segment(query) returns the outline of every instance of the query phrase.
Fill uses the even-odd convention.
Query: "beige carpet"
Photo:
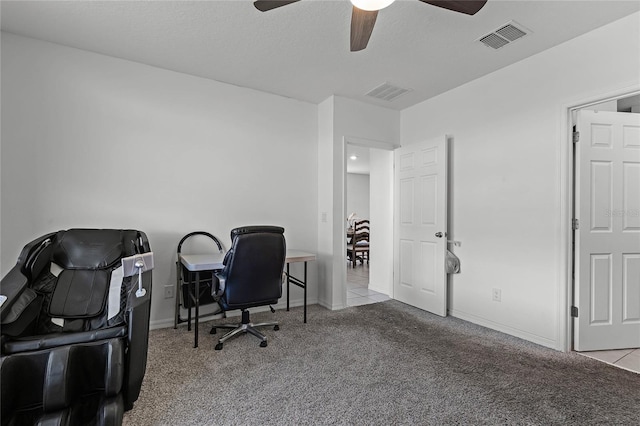
[[[260,349],[258,339],[247,334],[227,342],[222,351],[213,351],[214,337],[208,334],[211,322],[200,326],[200,348],[192,349],[193,335],[184,328],[151,331],[147,371],[140,396],[133,409],[125,414],[125,425],[387,425],[391,424],[548,425],[640,425],[640,375],[574,354],[561,353],[453,318],[441,318],[395,301],[381,303],[331,311],[318,306],[309,306],[308,324],[303,324],[301,309],[251,315],[255,322],[277,319],[282,322],[280,331],[266,330],[270,346]]]

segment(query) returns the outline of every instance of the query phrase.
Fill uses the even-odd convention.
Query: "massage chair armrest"
[[[146,253],[151,251],[150,245],[146,233],[142,232],[143,231],[138,231],[138,235],[141,251],[142,253]]]
[[[0,319],[4,322],[9,315],[14,316],[21,314],[12,309],[18,300],[24,301],[25,290],[29,287],[30,281],[33,277],[30,276],[30,267],[38,253],[42,251],[42,248],[50,244],[52,239],[57,233],[49,233],[30,242],[24,246],[19,255],[16,265],[4,276],[0,282],[0,294],[6,297],[0,307]],[[22,303],[21,309],[25,309],[29,303]],[[33,295],[28,295],[29,299]]]
[[[55,333],[12,339],[5,339],[2,343],[2,354],[6,355],[43,350],[49,350],[57,347],[96,342],[116,338],[120,338],[126,336],[128,329],[123,325],[118,326],[88,331],[69,333]]]
[[[17,259],[17,264],[20,268],[24,268],[32,256],[40,247],[46,240],[53,240],[58,232],[53,232],[40,237],[30,242],[26,245],[23,248]],[[23,270],[24,274],[27,272]]]
[[[0,282],[0,294],[6,297],[0,308],[0,320],[5,320],[11,311],[13,306],[27,288],[29,283],[27,278],[21,271],[20,265],[15,265],[9,272]]]
[[[152,285],[152,279],[151,270],[142,274],[143,286],[146,290],[146,294],[141,297],[137,297],[134,290],[129,294],[130,307],[127,313],[128,319],[128,351],[126,355],[128,359],[123,386],[124,386],[124,395],[125,411],[132,408],[139,395],[146,368],[149,328]],[[132,288],[137,288],[137,276],[134,276],[135,282],[132,282]]]

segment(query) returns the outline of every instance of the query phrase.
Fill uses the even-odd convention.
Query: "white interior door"
[[[576,217],[579,221],[575,236],[575,301],[578,308],[578,316],[574,321],[574,349],[580,351],[640,347],[640,114],[608,112],[598,112],[583,110],[578,113],[579,140],[576,144]]]
[[[394,230],[394,288],[393,297],[400,301],[442,316],[447,315],[447,291],[445,266],[447,219],[447,141],[445,135],[440,139],[411,145],[399,148],[395,151]]]

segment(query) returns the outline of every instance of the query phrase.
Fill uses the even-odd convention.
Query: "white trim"
[[[550,348],[556,349],[557,340],[550,339],[515,328],[510,327],[500,323],[497,323],[487,319],[463,312],[455,310],[449,310],[449,315],[456,318],[463,320],[504,333]]]
[[[150,330],[174,327],[174,317],[150,321]],[[223,318],[221,312],[214,314],[207,314],[200,316],[199,323],[201,324],[206,322]],[[300,307],[304,306],[304,299],[296,299],[294,300],[290,300],[290,308]],[[274,309],[279,310],[286,311],[286,302],[280,302],[272,306]],[[267,306],[261,306],[259,307],[251,308],[251,312],[262,312],[270,310]],[[233,310],[227,312],[227,317],[234,317],[240,315],[240,310]],[[307,299],[307,309],[310,305],[319,304],[322,306],[329,308],[316,300],[311,300]],[[178,325],[178,327],[186,327],[187,322],[183,322]],[[300,316],[300,322],[304,319]],[[194,322],[194,318],[192,316],[192,322]]]
[[[365,147],[377,149],[381,149],[388,150],[392,151],[400,146],[392,143],[371,139],[354,137],[350,136],[344,136],[343,141],[344,145],[349,144]]]
[[[329,310],[336,311],[334,310],[339,310],[343,309],[347,307],[347,305],[341,304],[331,305],[325,302],[318,302],[318,306],[319,305]]]
[[[572,140],[573,112],[579,109],[591,106],[595,104],[632,96],[640,93],[640,85],[636,82],[629,82],[623,85],[613,88],[603,92],[595,93],[588,97],[567,101],[561,104],[561,113],[560,132],[561,136],[559,157],[560,169],[560,214],[559,233],[560,247],[558,271],[559,284],[558,295],[558,337],[556,349],[566,352],[571,351],[573,347],[573,326],[570,311],[573,302],[572,263],[572,232],[571,221],[573,217],[573,144]]]
[[[370,148],[387,150],[392,151],[400,146],[399,145],[379,140],[349,136],[342,136],[340,151],[342,156],[341,161],[343,185],[341,187],[342,194],[338,197],[341,203],[341,219],[347,217],[346,205],[347,187],[347,145],[350,144]],[[340,253],[340,272],[342,292],[342,307],[335,306],[330,309],[341,309],[347,307],[347,264],[344,260],[345,246],[337,253]],[[344,241],[344,229],[342,226],[338,227],[334,226],[334,241]]]

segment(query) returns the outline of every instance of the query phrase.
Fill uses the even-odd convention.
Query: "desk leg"
[[[289,311],[290,298],[289,294],[290,290],[290,272],[289,265],[288,262],[286,266],[287,284],[287,301],[286,310]]]
[[[174,329],[177,329],[179,314],[179,302],[180,280],[180,265],[179,261],[177,262],[176,263],[176,273],[177,271],[176,280],[176,288],[174,296],[175,296],[174,319]]]
[[[304,323],[307,323],[307,272],[307,263],[305,260],[304,265]]]
[[[195,335],[194,348],[198,348],[198,339],[199,319],[199,291],[200,277],[200,273],[196,272],[195,295]]]
[[[192,310],[191,306],[194,301],[192,300],[190,292],[190,283],[193,282],[194,275],[193,272],[189,272],[189,301],[188,316],[187,321],[188,319],[188,325],[187,330],[191,332],[191,324]]]

